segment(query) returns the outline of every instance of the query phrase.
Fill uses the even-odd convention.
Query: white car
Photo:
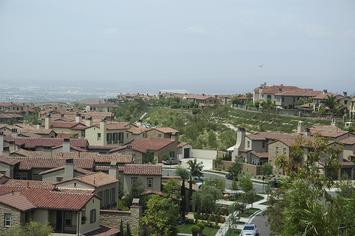
[[[255,236],[259,235],[258,232],[257,228],[255,224],[245,224],[242,230],[240,235],[243,236]]]

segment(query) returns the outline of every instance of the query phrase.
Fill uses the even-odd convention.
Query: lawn
[[[254,213],[260,209],[253,208],[249,208],[247,209],[242,213],[238,215],[240,216],[238,217],[248,217],[252,215]]]
[[[229,229],[225,235],[226,236],[235,236],[240,235],[241,230],[237,229]]]
[[[242,194],[235,194],[237,195],[233,195],[228,198],[228,200],[233,201],[235,201],[242,202],[243,198],[242,200]],[[263,198],[262,196],[257,194],[254,202],[256,202],[262,200]]]
[[[177,226],[177,233],[186,233],[191,234],[191,227],[195,224],[182,224]],[[203,235],[206,236],[215,236],[218,230],[217,228],[205,227],[203,231]]]

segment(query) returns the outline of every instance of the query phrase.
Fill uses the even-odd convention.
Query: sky
[[[112,88],[125,92],[156,92],[160,90],[184,90],[192,92],[221,93],[234,93],[250,91],[264,82],[270,84],[287,84],[339,92],[346,91],[352,95],[355,91],[355,0],[166,0],[0,0],[0,85],[51,86],[73,86]]]

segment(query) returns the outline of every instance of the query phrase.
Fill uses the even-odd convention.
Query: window
[[[10,227],[12,224],[12,217],[11,213],[5,213],[4,216],[4,226],[6,227]]]
[[[276,147],[276,155],[280,154],[279,153],[279,147]]]
[[[81,212],[81,224],[85,224],[86,222],[86,210],[84,207]]]
[[[113,136],[112,133],[108,133],[106,136],[107,145],[108,144],[112,144],[113,142],[113,138],[112,140]]]
[[[101,140],[101,133],[98,133],[97,135],[97,139],[98,141]]]
[[[116,202],[116,193],[115,188],[112,188],[111,191],[111,198],[112,202]]]
[[[137,181],[137,177],[131,177],[131,183],[132,185],[136,183]]]
[[[118,138],[119,144],[125,143],[124,142],[124,134],[125,133],[122,132],[118,133]]]
[[[158,134],[158,137],[161,138],[162,136],[162,134]]]
[[[147,178],[147,186],[148,188],[152,188],[153,186],[153,178]]]
[[[96,221],[96,209],[92,209],[90,212],[90,223],[95,223]]]
[[[286,148],[283,148],[283,154],[286,155]]]
[[[262,141],[262,148],[265,148],[265,141]]]
[[[59,182],[61,182],[63,179],[63,177],[56,177],[56,181]]]
[[[170,157],[173,158],[175,157],[175,152],[173,151],[170,152]]]
[[[65,226],[72,226],[72,214],[69,212],[65,212],[64,217]]]
[[[247,141],[247,148],[250,148],[250,141]]]

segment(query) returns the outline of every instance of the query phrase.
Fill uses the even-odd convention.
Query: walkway
[[[260,195],[264,198],[263,199],[253,203],[254,204],[250,204],[246,205],[246,209],[253,208],[260,209],[249,217],[248,218],[242,217],[239,218],[238,221],[249,223],[253,220],[255,216],[266,210],[267,206],[267,205],[262,204],[265,203],[267,200],[267,195],[265,194],[258,194]],[[221,226],[217,233],[216,232],[216,236],[224,236],[227,232],[228,231],[230,226],[231,226],[230,217],[231,219],[231,213],[227,218],[225,223],[221,225]],[[238,229],[242,229],[244,225],[245,224],[237,224],[236,227]],[[228,202],[224,202],[224,203],[231,204],[229,201]]]

